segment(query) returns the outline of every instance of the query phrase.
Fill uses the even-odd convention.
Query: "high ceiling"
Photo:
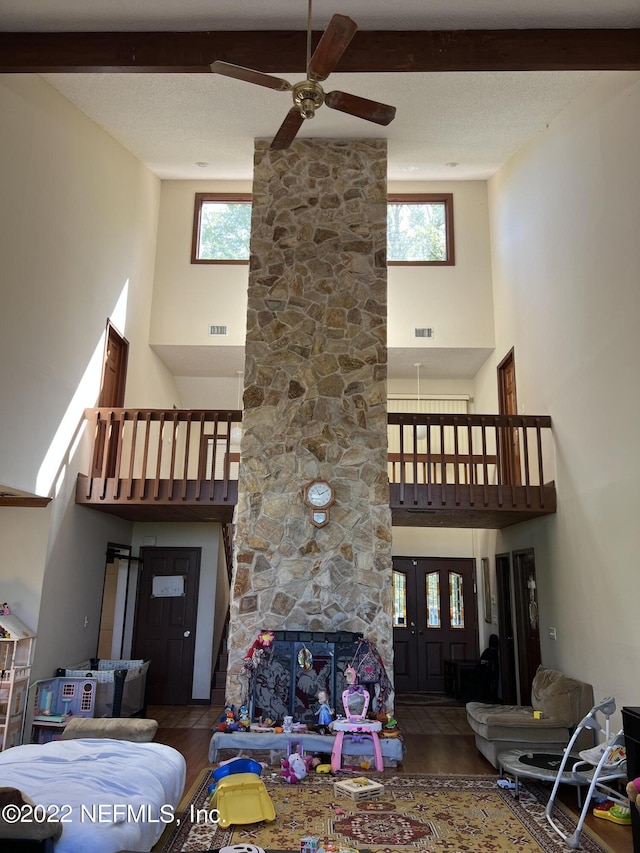
[[[556,71],[542,69],[537,71],[417,72],[394,73],[375,71],[331,74],[324,90],[338,89],[395,105],[397,117],[386,129],[323,107],[313,121],[305,121],[300,136],[332,137],[383,136],[389,139],[389,180],[454,180],[486,179],[543,128],[571,99],[592,82],[599,69]],[[169,179],[251,179],[253,138],[273,136],[290,107],[290,95],[207,73],[198,73],[45,73],[48,81],[160,176]],[[76,0],[5,0],[0,5],[0,32],[176,32],[180,31],[219,32],[279,30],[306,32],[308,0],[105,0],[101,3]],[[640,26],[639,0],[518,0],[482,0],[407,0],[394,4],[384,0],[314,0],[313,29],[321,32],[336,11],[354,18],[361,32],[376,30],[404,31],[529,28],[627,28]],[[304,56],[300,67],[279,68],[276,73],[293,82],[304,78]],[[375,70],[385,49],[384,42],[366,58]]]
[[[290,95],[209,73],[208,64],[218,57],[256,68],[266,55],[276,66],[262,69],[295,82],[304,78],[307,0],[46,0],[2,0],[0,7],[0,71],[36,71],[163,179],[251,180],[254,138],[273,136],[290,107]],[[337,89],[392,104],[397,108],[396,118],[386,129],[323,106],[313,120],[304,122],[300,137],[387,137],[390,181],[486,180],[551,122],[559,111],[602,73],[616,73],[615,68],[638,68],[637,49],[630,65],[589,59],[606,40],[598,35],[593,50],[580,44],[578,60],[565,60],[564,46],[538,32],[528,59],[517,61],[522,30],[619,30],[640,27],[640,0],[475,0],[401,0],[313,0],[313,30],[321,33],[335,12],[350,16],[360,28],[347,53],[356,51],[356,39],[376,36],[374,48],[360,48],[354,71],[336,70],[323,85],[326,92]],[[456,47],[455,38],[420,39],[422,32],[449,31],[516,30],[507,59],[503,47],[492,48],[493,40],[477,34],[472,51],[458,45],[457,59],[448,65],[447,51]],[[205,54],[205,61],[172,70],[183,44],[180,37],[191,32],[216,39],[225,56]],[[437,376],[473,376],[485,353],[460,349],[433,359]],[[156,68],[137,68],[124,35],[165,33]],[[113,43],[112,56],[126,55],[121,67],[91,56],[93,42],[85,33],[122,33]],[[176,372],[186,357],[190,376],[207,375],[207,355],[195,352],[163,355]],[[412,377],[420,352],[408,349],[390,356],[390,375]],[[54,41],[31,44],[31,60],[7,65],[7,47],[20,57],[24,39],[39,33]],[[397,31],[429,47],[426,58],[407,50],[405,63]],[[261,30],[262,60],[254,56],[244,39]],[[229,376],[234,374],[242,353],[230,353]],[[72,42],[56,42],[66,32]],[[249,61],[240,62],[235,56],[249,55]],[[73,62],[75,54],[90,58]],[[608,54],[617,57],[615,44]]]

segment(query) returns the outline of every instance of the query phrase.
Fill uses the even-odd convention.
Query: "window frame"
[[[249,259],[229,259],[219,258],[213,259],[199,258],[201,222],[203,202],[211,202],[234,203],[232,202],[252,203],[252,192],[243,193],[197,192],[195,196],[195,201],[192,236],[191,264],[220,264],[249,265]]]
[[[387,266],[455,266],[455,249],[453,203],[453,193],[387,193],[387,204],[417,204],[444,203],[445,209],[446,249],[446,260],[391,260],[387,259]]]
[[[455,266],[455,249],[453,203],[453,193],[388,193],[387,198],[387,204],[415,204],[444,203],[445,209],[446,244],[446,260],[413,260],[403,261],[387,259],[387,266]],[[219,192],[203,192],[195,194],[195,200],[192,237],[191,264],[218,264],[249,265],[249,259],[207,259],[198,257],[200,245],[200,235],[202,208],[204,202],[227,202],[252,203],[252,192],[223,193]]]

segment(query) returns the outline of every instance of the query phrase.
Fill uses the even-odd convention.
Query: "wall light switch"
[[[549,627],[549,637],[553,640],[557,640],[556,629],[555,627],[551,627],[550,629]]]

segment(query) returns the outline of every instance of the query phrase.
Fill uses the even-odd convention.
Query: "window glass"
[[[441,628],[440,595],[440,581],[439,572],[434,572],[426,575],[426,591],[425,589],[427,610],[426,619],[427,628]]]
[[[249,259],[249,247],[251,228],[251,194],[204,194],[198,193],[196,197],[196,204],[192,253],[192,263],[247,263]]]
[[[452,194],[435,195],[431,194],[402,195],[390,194],[388,198],[387,215],[387,260],[388,264],[441,265],[450,265],[454,264],[453,247],[453,199]]]
[[[407,623],[406,618],[406,604],[407,600],[406,587],[406,576],[404,573],[393,571],[393,627],[406,627]]]
[[[463,578],[461,574],[450,572],[449,577],[450,620],[450,628],[464,628]]]

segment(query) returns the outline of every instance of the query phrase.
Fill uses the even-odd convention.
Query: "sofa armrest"
[[[62,740],[81,738],[108,738],[136,742],[149,742],[153,740],[158,727],[157,721],[152,719],[134,718],[93,718],[73,717],[66,726],[62,735]]]

